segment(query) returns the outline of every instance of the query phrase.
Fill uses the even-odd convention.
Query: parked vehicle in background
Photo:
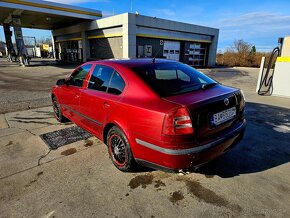
[[[132,171],[138,164],[154,168],[175,171],[195,168],[212,160],[231,148],[242,139],[246,124],[244,116],[245,101],[242,92],[238,89],[225,86],[217,82],[187,65],[173,61],[161,59],[134,59],[130,60],[112,60],[88,62],[76,68],[69,78],[59,80],[52,91],[52,99],[55,116],[61,122],[69,119],[79,126],[90,132],[105,143],[108,147],[110,157],[117,168],[123,171]]]

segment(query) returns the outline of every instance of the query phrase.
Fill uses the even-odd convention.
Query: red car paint
[[[176,95],[169,97],[161,97],[146,83],[137,74],[132,68],[140,66],[152,65],[152,59],[136,59],[134,60],[112,60],[88,62],[83,65],[91,64],[92,66],[83,83],[82,87],[76,87],[72,85],[60,85],[53,88],[52,93],[59,101],[63,114],[69,119],[79,126],[90,132],[102,141],[106,143],[106,135],[108,128],[114,125],[118,126],[125,134],[129,142],[134,157],[137,162],[142,165],[146,165],[156,168],[160,167],[170,170],[189,169],[205,163],[217,157],[236,144],[241,140],[245,129],[244,108],[244,100],[242,94],[238,89],[224,86],[220,84],[204,90],[202,89],[184,94]],[[123,78],[125,85],[123,92],[119,95],[88,89],[89,80],[95,67],[100,65],[112,67]],[[192,123],[192,132],[183,134],[166,134],[165,120],[180,107],[181,113],[188,113],[189,121],[184,121]],[[209,123],[210,116],[223,110],[225,106],[223,102],[225,98],[229,99],[230,105],[236,107],[237,113],[236,117],[218,126],[211,126]],[[167,64],[176,62],[165,60],[155,60],[156,63],[160,63]]]

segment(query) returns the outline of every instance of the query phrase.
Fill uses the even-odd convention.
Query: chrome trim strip
[[[61,106],[73,112],[86,119],[98,125],[98,126],[102,126],[102,123],[95,120],[85,115],[84,115],[81,113],[67,106],[68,105],[61,104]]]
[[[215,146],[224,141],[225,141],[230,138],[233,137],[239,133],[244,129],[245,129],[246,122],[244,121],[241,125],[232,131],[221,138],[217,140],[210,143],[206,144],[200,146],[187,149],[173,149],[163,148],[159,146],[152,144],[136,138],[135,140],[137,144],[144,146],[151,149],[165,154],[172,155],[185,155],[197,153],[204,151],[210,148]]]
[[[184,124],[175,124],[175,128],[177,129],[188,128],[192,127],[192,124],[191,123],[188,123]]]

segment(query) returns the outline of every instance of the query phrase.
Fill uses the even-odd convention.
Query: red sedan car
[[[245,103],[243,93],[238,89],[225,86],[217,82],[189,66],[178,62],[160,59],[133,59],[131,60],[112,60],[88,62],[76,68],[69,78],[58,81],[52,92],[52,100],[55,115],[58,121],[63,122],[66,118],[93,134],[107,145],[110,157],[117,168],[123,171],[132,171],[137,164],[157,169],[163,169],[171,171],[177,171],[195,168],[212,160],[231,148],[242,139],[245,128],[244,109]]]

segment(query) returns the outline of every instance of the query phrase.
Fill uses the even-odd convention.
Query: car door
[[[85,80],[92,67],[92,64],[86,64],[77,68],[71,75],[67,80],[67,84],[62,86],[61,89],[62,89],[59,93],[60,97],[59,97],[61,105],[65,114],[68,114],[70,118],[75,118],[79,110],[80,98],[80,91],[82,88]]]
[[[103,126],[106,121],[109,114],[113,112],[116,107],[116,103],[120,100],[120,97],[124,89],[125,85],[124,81],[118,72],[114,69],[108,66],[100,65],[96,65],[95,69],[92,71],[90,79],[88,83],[87,89],[83,89],[81,95],[80,106],[81,110],[87,118],[84,124],[94,133],[100,136],[102,132]]]

